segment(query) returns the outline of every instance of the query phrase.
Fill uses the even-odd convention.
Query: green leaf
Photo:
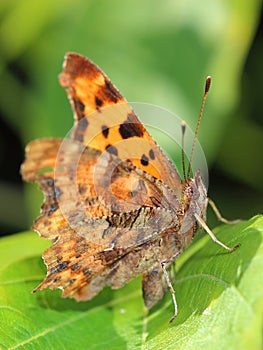
[[[0,306],[0,348],[6,349],[79,349],[165,349],[261,349],[261,337],[263,296],[263,247],[262,243],[263,227],[263,216],[257,216],[248,221],[229,226],[224,224],[213,231],[222,241],[230,246],[241,243],[241,248],[230,254],[214,243],[206,236],[192,244],[178,260],[177,279],[174,285],[180,314],[173,323],[169,324],[173,309],[170,293],[148,313],[144,310],[139,277],[120,290],[113,291],[107,288],[91,301],[78,303],[73,300],[60,298],[61,292],[48,290],[32,294],[32,290],[45,276],[45,267],[40,258],[41,253],[48,245],[48,241],[30,232],[15,235],[0,240]]]

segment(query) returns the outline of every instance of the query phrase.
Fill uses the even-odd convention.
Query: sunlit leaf
[[[261,338],[263,295],[263,247],[262,243],[263,229],[263,218],[259,216],[232,226],[223,225],[215,230],[216,235],[227,244],[231,246],[241,242],[241,247],[230,255],[206,237],[193,244],[178,260],[177,280],[174,285],[180,314],[173,323],[169,325],[169,319],[172,314],[171,296],[168,292],[166,297],[148,313],[144,309],[141,294],[139,277],[123,288],[115,291],[106,288],[95,298],[88,302],[77,303],[73,300],[60,298],[60,291],[43,291],[32,295],[31,290],[44,278],[45,270],[40,255],[48,242],[32,233],[24,233],[1,239],[0,244],[0,313],[1,317],[0,336],[0,345],[2,349],[127,349],[251,349],[259,350],[261,346]]]

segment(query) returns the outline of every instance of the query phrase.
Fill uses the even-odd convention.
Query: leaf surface
[[[219,239],[231,246],[241,242],[241,248],[230,254],[214,243],[206,236],[197,241],[186,250],[178,260],[177,267],[177,278],[174,285],[180,314],[173,323],[169,325],[169,319],[172,314],[172,303],[170,293],[148,313],[144,308],[141,293],[140,278],[136,279],[121,289],[113,291],[107,288],[91,301],[78,303],[73,300],[60,298],[61,292],[47,290],[32,294],[32,290],[45,276],[45,267],[40,257],[43,251],[48,245],[48,241],[40,238],[32,232],[28,232],[0,239],[0,347],[4,349],[100,349],[104,348],[115,349],[244,349],[260,349],[261,341],[263,294],[263,248],[262,244],[263,228],[263,217],[257,216],[248,221],[231,226],[223,225],[214,230]]]

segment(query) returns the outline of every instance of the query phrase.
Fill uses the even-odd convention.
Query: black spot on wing
[[[149,155],[152,160],[156,159],[155,158],[155,155],[153,150],[152,149],[149,151]]]
[[[149,163],[149,159],[144,153],[141,158],[141,164],[145,166],[147,166]]]
[[[77,98],[73,98],[73,103],[75,112],[77,116],[78,121],[79,120],[82,119],[85,115],[84,110],[85,112],[85,106],[81,100]]]
[[[138,120],[134,113],[132,112],[133,113],[129,113],[126,120],[121,124],[120,123],[119,132],[120,134],[123,139],[125,139],[136,136],[138,137],[142,137],[143,136],[144,128],[140,122]]]
[[[58,209],[58,205],[56,203],[52,203],[54,204],[51,204],[47,211],[43,210],[42,209],[43,213],[46,212],[48,216],[51,216],[53,213],[54,212]]]
[[[95,103],[97,108],[100,108],[103,104],[103,102],[99,97],[95,96]]]
[[[129,124],[124,123],[120,125],[119,130],[120,134],[123,139],[125,139],[135,136],[135,135],[133,131],[133,129],[130,124]]]
[[[106,100],[109,100],[115,103],[117,103],[119,99],[122,99],[122,97],[118,90],[117,90],[109,80],[105,78],[105,86],[103,87],[102,88],[101,94],[104,95]]]
[[[51,273],[56,273],[60,272],[64,270],[68,267],[69,262],[67,261],[65,261],[58,264],[58,265],[53,267],[51,271]]]
[[[71,266],[71,270],[74,271],[79,269],[81,267],[77,264],[73,264],[75,265]]]
[[[108,151],[109,153],[114,155],[117,156],[118,156],[118,152],[117,148],[111,145],[107,145],[109,146],[106,146],[107,153]]]
[[[106,125],[102,125],[101,129],[104,137],[107,138],[109,133],[109,129]]]
[[[73,130],[73,138],[78,141],[83,142],[84,138],[84,135],[87,128],[89,124],[88,119],[86,118],[82,118],[78,123]]]

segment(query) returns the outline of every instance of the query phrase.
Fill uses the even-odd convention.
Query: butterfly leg
[[[170,320],[169,323],[173,322],[176,317],[178,313],[178,311],[176,299],[175,292],[171,282],[170,277],[166,269],[166,262],[164,261],[160,263],[164,274],[165,279],[172,296],[174,307],[174,314]]]
[[[241,244],[238,244],[232,248],[229,247],[225,245],[225,244],[218,240],[214,234],[210,229],[202,218],[197,214],[194,215],[197,221],[204,230],[209,234],[213,241],[221,246],[225,249],[231,252],[235,251],[240,245]]]
[[[222,216],[219,210],[213,201],[209,198],[208,197],[208,202],[213,210],[215,214],[219,221],[220,221],[227,224],[235,224],[239,222],[241,220],[239,219],[231,221],[228,220],[223,217]]]

